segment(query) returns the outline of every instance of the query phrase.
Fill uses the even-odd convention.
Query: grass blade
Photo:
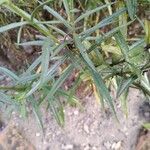
[[[42,116],[37,103],[35,99],[31,96],[30,95],[29,100],[31,103],[33,112],[35,116],[39,126],[43,131],[43,129]]]
[[[52,39],[47,38],[44,43],[42,48],[42,52],[41,65],[42,71],[41,69],[41,74],[40,83],[42,84],[44,81],[48,71],[50,58],[50,52],[54,49],[54,45],[53,41],[50,40]]]
[[[0,72],[1,72],[13,79],[14,81],[18,81],[19,79],[19,77],[11,71],[6,68],[0,67]]]
[[[20,43],[18,44],[17,42],[17,45],[22,46],[42,46],[44,42],[43,40],[39,40],[35,41],[30,41],[22,43]]]
[[[69,29],[72,30],[72,28],[68,22],[61,16],[59,15],[61,14],[59,14],[51,8],[45,5],[44,8],[46,10],[59,20]]]
[[[59,125],[63,126],[65,121],[65,118],[63,106],[59,103],[57,99],[52,99],[54,100],[49,101],[49,105],[57,122]]]
[[[125,89],[120,98],[121,100],[121,106],[124,113],[127,119],[128,115],[128,105],[127,107],[128,102],[127,97],[129,92],[129,88],[128,88],[126,89]]]
[[[129,62],[128,51],[129,53],[129,48],[127,44],[126,45],[126,41],[125,41],[123,36],[119,30],[114,36],[118,45],[119,46],[124,57],[127,62]]]
[[[50,91],[46,97],[45,99],[46,99],[50,100],[56,92],[61,86],[65,80],[66,80],[73,70],[73,66],[71,65],[69,65],[64,71],[63,73],[59,78],[53,85]]]
[[[12,100],[11,97],[7,95],[2,92],[0,92],[0,99],[1,97],[0,101],[4,103],[11,104],[15,103],[14,102],[13,98]]]
[[[94,82],[96,85],[97,89],[99,93],[100,96],[101,94],[103,98],[106,99],[112,110],[112,111],[116,117],[116,114],[112,99],[106,86],[104,83],[102,78],[95,68],[95,67],[92,62],[88,56],[85,48],[81,41],[77,35],[74,36],[75,43],[77,47],[80,51],[81,55],[84,60],[87,67],[88,67],[91,74],[93,78]],[[101,100],[102,106],[104,106],[104,102],[102,101]]]
[[[31,15],[31,21],[33,21],[34,15],[45,5],[54,0],[47,0],[46,2],[42,3],[34,9]]]
[[[23,21],[25,22],[19,22],[13,23],[0,27],[0,33],[5,32],[12,29],[22,26],[27,24],[27,22]]]
[[[132,20],[135,18],[137,7],[137,3],[138,5],[137,0],[126,0],[126,4],[128,12],[129,15]]]
[[[123,80],[122,81],[119,86],[117,90],[117,98],[126,90],[130,87],[130,86],[137,78],[137,76],[131,76],[130,78]]]
[[[90,10],[83,14],[78,17],[75,21],[75,23],[76,23],[89,16],[92,15],[92,14],[97,12],[105,8],[106,8],[111,5],[115,3],[109,3],[111,4],[107,4],[96,8],[92,10]]]
[[[68,21],[72,20],[71,19],[71,17],[69,5],[68,2],[69,4],[68,0],[63,0],[63,4],[64,6],[68,17]]]
[[[86,37],[93,33],[94,32],[98,29],[110,24],[113,22],[114,22],[114,20],[124,13],[126,12],[126,8],[123,8],[119,10],[106,18],[101,21],[93,27],[84,31],[81,33],[80,34],[80,35],[84,35]]]

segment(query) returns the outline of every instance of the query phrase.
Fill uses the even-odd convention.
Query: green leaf
[[[18,31],[17,36],[17,44],[19,44],[21,40],[22,30],[23,30],[23,26],[21,26]],[[20,20],[23,21],[23,19]]]
[[[127,79],[123,79],[119,85],[119,86],[117,90],[117,98],[126,90],[130,87],[130,86],[137,78],[138,77],[134,75],[132,76]]]
[[[42,3],[40,1],[40,5],[36,7],[33,11],[31,15],[31,21],[33,21],[34,16],[37,12],[38,14],[38,11],[42,8],[44,8],[42,7],[52,1],[54,0],[47,0],[46,2]]]
[[[145,40],[148,45],[150,42],[150,21],[145,19],[144,25],[145,33]]]
[[[50,57],[50,52],[53,51],[53,50],[55,47],[53,40],[52,42],[51,39],[47,38],[44,43],[42,48],[42,52],[41,65],[42,70],[41,71],[40,83],[42,84],[43,83],[48,72]]]
[[[63,108],[62,104],[60,104],[59,100],[55,99],[54,99],[50,101],[49,102],[50,105],[49,105],[57,122],[59,125],[63,126],[65,121],[64,109]]]
[[[2,67],[0,67],[0,72],[4,73],[6,75],[11,78],[15,81],[19,80],[19,77],[11,71],[6,68]]]
[[[17,83],[18,84],[26,84],[30,82],[35,81],[35,79],[39,78],[40,76],[40,74],[33,74],[31,75],[27,75],[20,78],[19,79]]]
[[[42,59],[42,56],[39,56],[29,67],[23,74],[22,77],[26,76],[25,77],[30,74],[31,74],[31,73],[40,63]]]
[[[84,31],[81,33],[80,34],[80,35],[84,35],[86,37],[93,33],[94,32],[98,29],[110,24],[113,22],[114,22],[114,20],[127,11],[125,10],[127,9],[123,8],[121,9],[109,16],[104,19],[97,24],[93,27]]]
[[[92,10],[90,10],[79,16],[75,21],[75,23],[76,23],[89,16],[92,15],[92,14],[97,12],[105,8],[106,8],[111,5],[115,3],[111,3],[109,4],[103,5],[96,8]]]
[[[0,33],[5,32],[12,29],[22,26],[27,24],[27,22],[23,21],[25,22],[19,22],[13,23],[0,27]]]
[[[89,37],[86,38],[86,40],[95,40],[96,41],[95,44],[94,44],[89,48],[88,53],[89,53],[96,48],[103,42],[111,37],[120,30],[121,30],[122,27],[130,25],[133,21],[132,21],[128,22],[128,23],[117,27],[104,34],[103,36]]]
[[[62,34],[60,35],[66,36],[68,34],[66,33],[62,30],[60,29],[55,26],[51,25],[46,25],[48,26],[52,29],[56,31],[56,32]]]
[[[127,105],[128,101],[127,97],[129,92],[129,88],[127,88],[127,90],[126,88],[120,97],[122,109],[127,119],[128,115],[128,106]]]
[[[29,22],[27,23],[29,23],[38,30],[38,31],[46,36],[50,36],[54,41],[58,42],[58,40],[52,35],[51,35],[49,31],[46,27],[47,26],[41,25],[43,24],[38,24],[38,20],[34,18],[33,17],[33,21],[31,21],[31,15],[25,11],[21,9],[14,4],[10,1],[9,2],[9,3],[4,4],[4,8],[5,7],[15,13],[20,16],[25,20]]]
[[[23,118],[24,120],[27,116],[27,114],[26,105],[24,101],[20,106],[20,114]]]
[[[125,13],[119,16],[119,26],[126,24],[127,24],[128,20],[127,19],[127,13]],[[120,30],[124,38],[127,39],[127,26],[125,26],[120,29],[122,30]],[[119,3],[118,6],[119,4],[119,8],[124,7],[124,2],[122,1],[117,2]]]
[[[69,5],[69,1],[67,0],[63,0],[63,3],[68,17],[69,22],[71,18],[71,15]]]
[[[2,92],[0,92],[0,101],[8,104],[13,104],[14,100],[9,96],[5,94]]]
[[[29,100],[31,103],[33,112],[35,116],[39,126],[43,131],[42,115],[40,111],[37,103],[33,96],[31,96],[30,95]]]
[[[51,89],[45,99],[46,99],[50,100],[56,92],[61,86],[66,79],[67,79],[73,70],[73,66],[71,65],[69,65],[64,71],[63,73],[59,78],[53,85]]]
[[[59,20],[62,22],[60,23],[63,23],[68,29],[72,30],[72,28],[68,22],[61,16],[59,15],[61,14],[59,14],[51,8],[45,5],[44,8],[46,10]]]
[[[20,43],[18,44],[17,42],[17,45],[22,46],[42,46],[44,42],[43,40],[39,40],[35,41],[30,41],[22,43]]]
[[[32,89],[26,94],[26,98],[27,97],[33,94],[36,90],[41,89],[42,86],[53,78],[54,74],[58,69],[62,63],[65,59],[65,56],[64,58],[58,61],[52,66],[51,65],[50,71],[49,69],[45,77],[43,82],[41,82],[41,79],[39,80],[35,83],[34,82]]]
[[[146,91],[150,91],[150,79],[148,78],[148,74],[144,73],[146,74],[142,75],[141,80],[141,85],[146,89],[148,90]]]
[[[85,62],[85,63],[89,70],[91,75],[92,75],[94,82],[96,85],[97,89],[99,93],[100,96],[101,94],[103,98],[106,99],[111,108],[113,113],[114,113],[114,114],[117,119],[115,110],[112,99],[108,90],[106,86],[103,81],[102,77],[101,76],[97,71],[95,68],[95,67],[92,62],[88,56],[88,55],[84,46],[81,41],[77,35],[75,35],[74,38],[76,47],[80,50],[80,53],[82,57]],[[103,107],[104,103],[102,99],[101,100],[102,105]]]
[[[74,97],[76,90],[78,86],[79,84],[80,86],[81,80],[80,75],[79,75],[74,84],[69,91],[68,102],[71,103],[73,102]]]
[[[137,4],[138,6],[137,0],[126,0],[126,2],[128,13],[131,19],[133,20],[135,17],[137,9]]]
[[[114,36],[118,45],[119,46],[126,61],[129,62],[128,51],[129,53],[129,48],[121,32],[119,30]]]
[[[150,123],[144,123],[143,126],[145,128],[149,130],[150,130]]]

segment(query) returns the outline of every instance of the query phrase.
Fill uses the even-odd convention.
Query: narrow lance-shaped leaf
[[[26,75],[25,77],[25,75],[20,78],[17,83],[18,84],[28,84],[29,83],[30,85],[30,82],[34,81],[40,77],[40,74],[34,74],[30,75]]]
[[[50,7],[45,5],[44,8],[46,10],[50,13],[55,17],[61,21],[68,29],[72,30],[72,28],[68,22],[59,14],[51,8]]]
[[[49,105],[57,122],[59,125],[63,126],[64,124],[64,111],[63,106],[59,103],[57,99],[52,99],[54,100],[49,101]]]
[[[75,21],[75,23],[76,23],[85,18],[93,14],[94,13],[95,13],[105,8],[106,8],[111,5],[115,3],[114,2],[112,3],[100,6],[92,10],[90,10],[83,14],[78,17]]]
[[[137,76],[134,75],[129,78],[124,80],[123,79],[119,86],[117,90],[117,98],[126,90],[127,90],[132,83],[137,79]]]
[[[145,19],[144,23],[145,31],[145,40],[148,45],[150,42],[150,21]]]
[[[33,98],[35,97],[30,96],[29,99],[31,103],[33,112],[35,116],[39,126],[43,131],[43,126],[41,113],[39,109],[38,105],[35,99]]]
[[[119,16],[119,26],[126,24],[127,24],[128,20],[127,22],[127,13],[125,13]],[[123,26],[125,27],[122,27],[120,31],[121,31],[122,34],[125,39],[127,38],[127,26]],[[122,1],[117,2],[120,4],[118,4],[119,6],[118,5],[119,8],[124,7],[124,2]]]
[[[53,85],[51,89],[45,99],[46,99],[50,100],[53,96],[63,83],[68,77],[71,73],[73,69],[73,66],[71,65],[69,65],[64,71],[63,73],[59,78]]]
[[[95,67],[92,62],[88,56],[85,48],[81,41],[77,35],[74,36],[75,43],[77,47],[80,51],[82,58],[84,59],[85,63],[89,70],[92,76],[97,88],[100,95],[102,95],[103,98],[106,99],[112,110],[112,111],[116,117],[116,114],[112,99],[108,90],[105,84],[104,83],[102,78],[95,68]],[[104,105],[103,103],[105,102],[101,101],[102,105]]]
[[[0,67],[0,72],[3,73],[11,78],[15,81],[19,80],[19,77],[11,71],[6,68],[2,67]]]
[[[42,7],[43,9],[43,6],[51,2],[52,1],[54,0],[47,0],[46,2],[42,3],[40,1],[40,5],[36,7],[33,11],[31,15],[31,21],[33,21],[34,16],[37,12],[38,14],[38,12]]]
[[[30,41],[21,43],[17,43],[17,45],[22,46],[42,46],[44,42],[43,40],[37,40],[35,41]]]
[[[134,19],[136,14],[137,6],[138,5],[137,0],[126,0],[126,3],[129,15],[132,20]]]
[[[23,21],[24,22],[19,22],[13,23],[0,27],[0,33],[5,32],[12,29],[22,26],[27,24],[27,22]]]
[[[57,26],[50,25],[46,25],[48,26],[52,29],[58,33],[59,33],[64,36],[68,35],[66,34],[68,33],[66,33],[62,30],[56,27]]]
[[[127,119],[128,115],[128,106],[127,105],[128,101],[127,97],[129,92],[129,88],[125,89],[121,96],[120,95],[122,109]]]
[[[91,28],[86,30],[81,33],[80,34],[80,35],[84,35],[84,37],[86,37],[93,33],[94,32],[98,29],[110,24],[115,21],[113,20],[115,19],[124,13],[125,13],[126,9],[124,8],[123,8],[119,10],[106,18],[101,21],[97,24]]]
[[[23,79],[24,81],[24,78],[29,78],[26,76],[28,76],[33,73],[31,72],[34,72],[34,69],[40,64],[41,60],[41,56],[39,56],[29,67],[24,73],[23,73],[18,81],[18,83],[21,83]]]
[[[67,0],[63,0],[63,3],[68,17],[69,22],[71,18],[71,17],[69,5],[69,1]]]
[[[33,86],[31,90],[26,94],[26,98],[27,97],[31,95],[37,90],[41,88],[45,83],[52,79],[54,74],[58,69],[59,66],[60,68],[61,62],[62,61],[59,61],[55,63],[50,69],[47,73],[44,79],[43,78],[43,82],[41,82],[41,79],[36,82]]]
[[[93,50],[99,46],[97,45],[99,45],[104,41],[112,36],[120,30],[121,30],[122,27],[130,25],[132,22],[131,20],[129,23],[128,21],[128,23],[117,27],[104,34],[105,35],[101,36],[92,37],[92,40],[96,40],[95,44],[94,44],[88,49],[88,53],[89,53]],[[88,40],[89,39],[90,41],[90,37],[85,38]]]
[[[114,36],[118,45],[119,46],[126,61],[129,62],[128,51],[129,53],[129,48],[121,32],[122,31],[118,31]]]
[[[53,41],[51,39],[47,38],[44,43],[42,48],[42,52],[41,65],[41,69],[42,67],[40,82],[43,83],[47,74],[49,66],[49,64],[50,58],[49,60],[50,56],[50,52],[54,49],[54,45],[55,46]]]
[[[14,100],[9,96],[5,94],[2,92],[0,92],[0,101],[4,103],[11,104],[13,104]]]
[[[37,29],[38,29],[38,31],[47,36],[50,36],[54,41],[58,42],[58,40],[52,35],[51,35],[49,31],[46,27],[47,26],[45,26],[41,24],[36,23],[38,22],[38,20],[34,18],[32,22],[31,19],[31,15],[25,11],[21,9],[14,4],[10,1],[8,2],[10,3],[4,3],[4,5],[2,5],[16,14],[20,16],[34,27]]]

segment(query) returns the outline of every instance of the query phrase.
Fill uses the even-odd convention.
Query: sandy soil
[[[32,115],[27,120],[23,120],[16,112],[13,112],[10,121],[6,120],[4,121],[16,127],[22,135],[36,147],[36,150],[135,150],[135,144],[137,139],[137,135],[142,123],[144,120],[139,115],[139,108],[142,104],[144,100],[140,93],[136,90],[131,89],[128,100],[129,115],[126,119],[121,110],[121,106],[119,101],[117,101],[116,109],[117,109],[119,119],[120,123],[117,123],[109,109],[107,109],[106,113],[103,112],[93,96],[87,97],[81,100],[84,105],[84,110],[80,110],[79,108],[73,108],[69,106],[65,107],[66,122],[63,128],[58,125],[50,112],[43,112],[44,132],[43,134],[39,128],[35,119]]]

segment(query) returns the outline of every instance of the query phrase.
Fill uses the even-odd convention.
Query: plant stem
[[[12,11],[13,12],[20,16],[27,21],[34,27],[39,31],[46,36],[50,36],[55,42],[59,43],[59,42],[50,32],[44,25],[40,24],[38,24],[38,20],[34,18],[32,22],[31,17],[31,15],[30,15],[26,12],[21,9],[15,5],[10,1],[6,3],[5,2],[4,7],[5,7]]]
[[[0,90],[7,90],[20,91],[24,91],[27,87],[28,86],[0,86]]]

